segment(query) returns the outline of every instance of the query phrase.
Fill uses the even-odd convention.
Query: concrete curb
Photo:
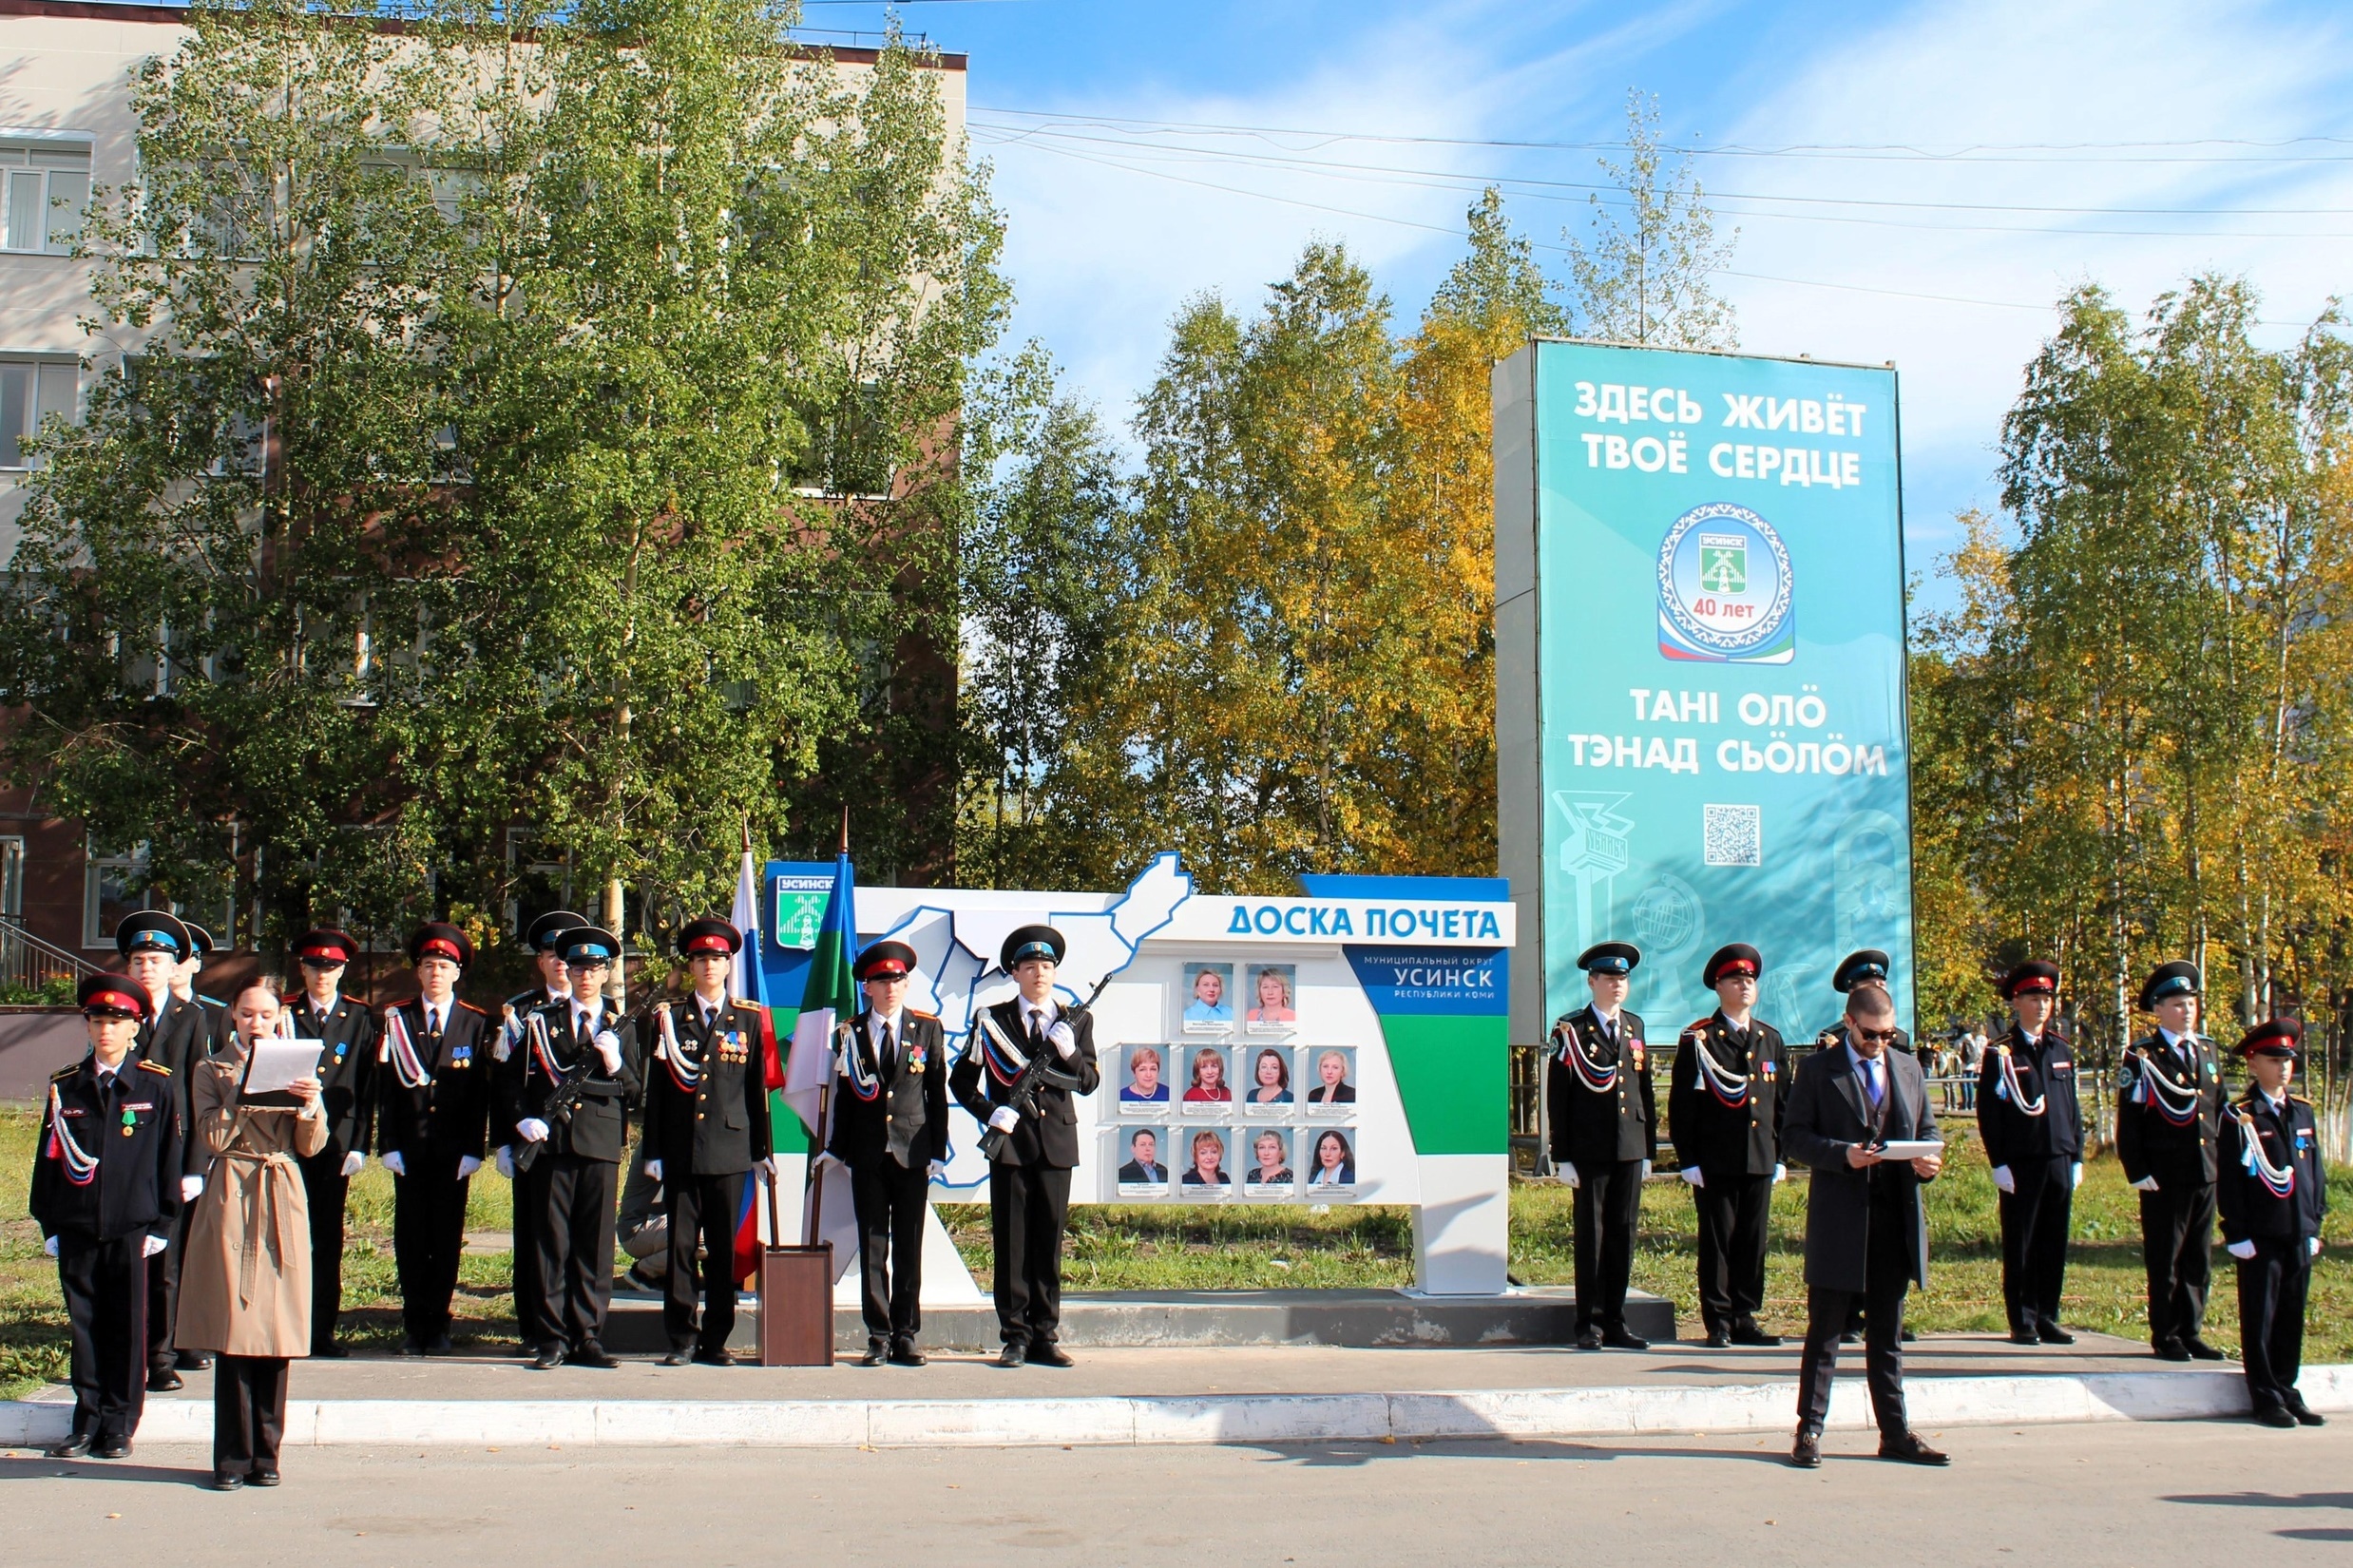
[[[1792,1382],[1692,1387],[1650,1385],[1556,1389],[1034,1399],[721,1402],[590,1401],[290,1401],[286,1445],[462,1446],[841,1446],[897,1447],[1244,1444],[1621,1436],[1790,1430],[1797,1386]],[[2242,1418],[2249,1410],[2244,1383],[2237,1371],[1916,1378],[1906,1389],[1913,1425],[1925,1429],[1968,1425]],[[0,1446],[36,1446],[60,1440],[69,1426],[70,1404],[50,1400],[0,1403]],[[138,1439],[150,1444],[210,1444],[210,1401],[150,1399]],[[2304,1368],[2300,1387],[2316,1410],[2353,1412],[2353,1365]],[[1836,1385],[1828,1426],[1865,1430],[1872,1425],[1864,1380],[1858,1374]]]

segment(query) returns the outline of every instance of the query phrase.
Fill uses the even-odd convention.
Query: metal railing
[[[71,1004],[74,988],[82,975],[96,971],[100,966],[31,932],[19,916],[0,915],[0,1002],[20,1003],[39,1001]]]

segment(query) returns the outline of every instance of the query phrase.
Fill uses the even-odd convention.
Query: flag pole
[[[818,1136],[816,1153],[813,1159],[815,1169],[812,1198],[805,1211],[804,1246],[813,1247],[818,1239],[818,1231],[822,1222],[826,1174],[824,1159],[831,1134],[832,1090],[834,1074],[830,1071],[819,1092],[817,1125]],[[849,852],[849,807],[846,801],[841,808],[839,852],[845,858]],[[849,930],[854,940],[855,923],[852,915]]]

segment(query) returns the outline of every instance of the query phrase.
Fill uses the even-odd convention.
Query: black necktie
[[[879,1027],[878,1061],[883,1071],[887,1073],[892,1069],[892,1033],[889,1021],[882,1021]]]
[[[1042,1010],[1033,1008],[1029,1012],[1027,1039],[1032,1051],[1042,1048],[1043,1044],[1043,1014]]]

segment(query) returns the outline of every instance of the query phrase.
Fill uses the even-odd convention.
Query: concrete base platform
[[[1575,1294],[1567,1289],[1523,1288],[1496,1296],[1443,1297],[1399,1291],[1342,1290],[1073,1293],[1063,1298],[1062,1342],[1073,1348],[1281,1346],[1370,1348],[1570,1345],[1574,1336]],[[949,1351],[995,1351],[1001,1341],[993,1307],[925,1307],[922,1338],[925,1348]],[[607,1323],[606,1345],[617,1354],[659,1354],[668,1348],[658,1296],[617,1291]],[[1662,1343],[1675,1336],[1673,1303],[1637,1292],[1627,1301],[1627,1326],[1638,1336]],[[861,1353],[868,1338],[857,1310],[835,1309],[836,1352]],[[748,1354],[756,1343],[756,1305],[741,1309],[730,1346]]]

